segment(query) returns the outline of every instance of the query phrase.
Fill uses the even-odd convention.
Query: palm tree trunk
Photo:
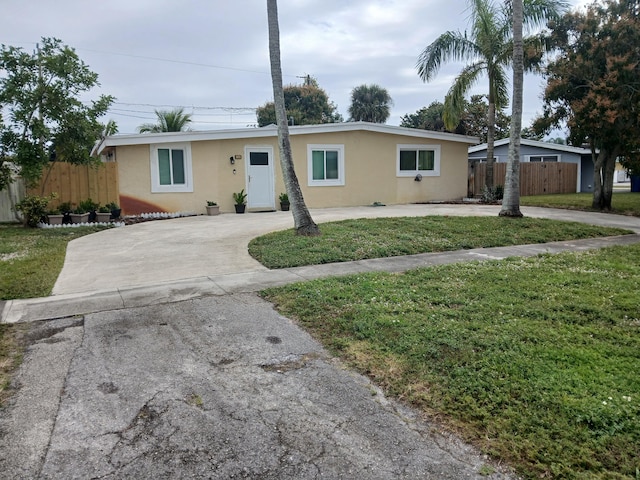
[[[289,131],[285,108],[280,57],[279,28],[278,23],[277,0],[267,0],[270,62],[276,114],[278,129],[278,137],[280,160],[285,185],[289,199],[294,220],[294,226],[297,234],[311,236],[320,234],[320,230],[313,220],[305,204],[294,167],[289,137]]]
[[[487,164],[485,182],[486,187],[493,190],[494,184],[494,150],[495,134],[496,112],[495,96],[493,92],[493,82],[491,79],[491,75],[489,75],[490,89],[488,100],[487,134]]]
[[[513,0],[512,4],[513,10],[513,80],[512,113],[510,129],[510,139],[503,202],[499,215],[510,217],[523,217],[519,207],[520,195],[519,185],[520,181],[520,150],[522,123],[523,91],[523,0]]]

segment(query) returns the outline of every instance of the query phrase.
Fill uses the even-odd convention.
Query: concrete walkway
[[[640,218],[589,212],[528,207],[522,209],[525,216],[582,222],[597,225],[624,228],[634,231],[636,235],[540,244],[434,253],[276,270],[269,270],[249,256],[246,247],[252,238],[269,232],[293,227],[292,215],[287,212],[258,213],[241,215],[228,214],[212,217],[202,216],[150,222],[108,230],[74,240],[69,244],[63,269],[50,297],[7,301],[0,320],[9,323],[33,320],[39,320],[178,301],[209,295],[254,292],[269,287],[323,277],[370,271],[405,271],[412,268],[464,261],[476,261],[598,248],[614,245],[627,245],[640,242]],[[317,223],[354,218],[442,215],[457,216],[495,216],[499,210],[499,206],[442,204],[438,205],[409,205],[324,209],[312,210],[312,216]]]

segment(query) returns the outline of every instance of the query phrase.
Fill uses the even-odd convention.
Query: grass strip
[[[631,233],[625,230],[545,219],[527,218],[516,219],[497,217],[424,216],[418,217],[359,219],[325,223],[321,225],[322,235],[318,237],[296,236],[293,229],[271,233],[254,239],[249,244],[249,253],[265,266],[272,269],[424,253],[527,244],[533,244]]]
[[[14,224],[0,225],[0,300],[42,297],[50,294],[64,263],[67,243],[76,238],[105,229],[107,227],[84,227],[70,228],[30,229]]]
[[[601,211],[592,209],[593,193],[573,193],[567,194],[541,195],[521,197],[520,202],[521,206],[532,206],[571,209],[589,211]],[[640,216],[640,194],[635,192],[634,193],[628,192],[614,192],[612,198],[612,209],[611,213],[635,216]]]

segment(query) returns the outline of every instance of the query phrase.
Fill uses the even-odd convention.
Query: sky
[[[56,37],[75,49],[80,58],[99,76],[100,87],[85,95],[86,100],[106,93],[116,98],[104,120],[115,119],[120,133],[135,133],[140,124],[155,121],[154,109],[170,109],[181,106],[193,117],[192,130],[205,130],[256,127],[255,108],[273,99],[270,73],[266,0],[111,0],[104,2],[81,0],[0,0],[0,43],[33,51],[41,37]],[[466,0],[278,0],[283,80],[285,84],[301,84],[306,74],[314,77],[347,120],[352,88],[364,84],[377,84],[386,89],[394,100],[388,125],[399,125],[402,116],[416,111],[434,101],[441,101],[465,63],[447,63],[432,81],[425,83],[418,77],[415,65],[420,52],[446,30],[464,31],[469,29],[469,12]],[[545,84],[541,77],[526,75],[523,123],[526,127],[542,108],[541,95]],[[485,78],[475,86],[472,93],[485,94],[488,84]],[[585,4],[584,0],[568,0],[572,8]]]

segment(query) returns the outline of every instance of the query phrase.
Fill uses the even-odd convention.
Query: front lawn
[[[269,290],[262,294],[284,315],[296,319],[335,354],[382,386],[386,392],[436,417],[500,461],[509,463],[526,478],[610,479],[639,478],[640,458],[640,299],[637,290],[640,280],[640,245],[585,252],[481,263],[468,263],[420,269],[401,274],[374,273],[312,281]]]
[[[521,197],[521,206],[534,206],[556,208],[561,208],[592,211],[591,207],[593,198],[593,194],[589,193],[575,193],[569,194],[540,195]],[[640,193],[622,192],[613,192],[612,203],[612,213],[636,216],[640,216]]]
[[[64,261],[67,243],[76,238],[102,230],[106,227],[50,228],[52,229],[25,228],[16,224],[0,224],[0,300],[41,297],[49,295],[62,268]]]
[[[271,233],[254,239],[249,244],[249,253],[268,268],[282,268],[395,256],[466,249],[539,243],[632,233],[621,229],[606,228],[578,223],[532,218],[513,219],[496,217],[448,217],[438,216],[362,219],[325,223],[320,226],[323,235],[316,237],[297,236],[290,230]]]

